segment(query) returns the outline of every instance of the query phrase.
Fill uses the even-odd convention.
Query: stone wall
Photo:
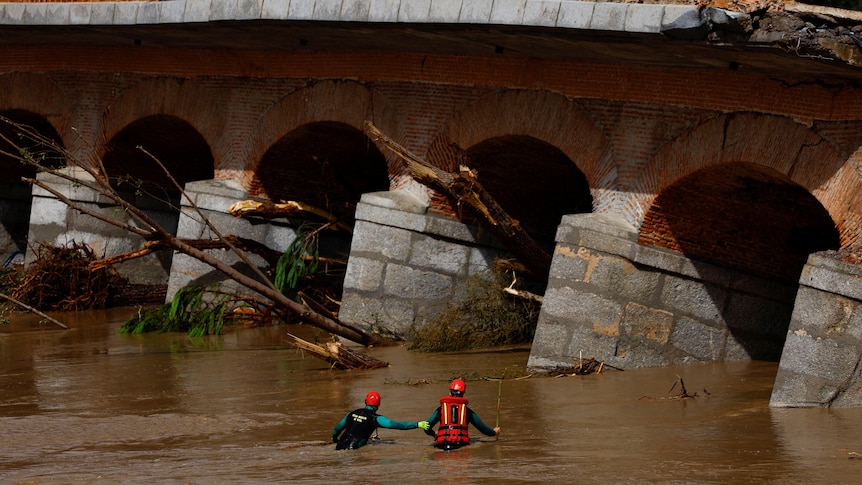
[[[422,325],[440,313],[448,304],[464,292],[460,290],[470,276],[487,270],[496,257],[505,254],[499,244],[487,233],[447,217],[427,212],[428,205],[407,192],[394,191],[364,194],[357,208],[353,240],[344,283],[343,299],[339,317],[342,321],[368,328],[380,328],[402,335],[409,335],[414,325]]]
[[[795,288],[728,269],[687,259],[682,253],[637,244],[637,230],[615,216],[593,214],[565,215],[559,228],[549,281],[528,365],[538,369],[571,366],[575,357],[596,358],[616,367],[629,368],[750,359],[777,359],[780,354],[793,303]]]
[[[862,268],[841,262],[828,253],[818,253],[810,256],[800,278],[800,285],[770,403],[774,407],[862,407],[862,306]]]

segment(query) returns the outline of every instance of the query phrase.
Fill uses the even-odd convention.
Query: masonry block
[[[561,1],[545,0],[527,0],[524,8],[523,21],[523,25],[531,25],[552,27],[556,26],[560,10]]]
[[[585,29],[589,28],[595,6],[595,2],[583,1],[564,1],[560,3],[560,8],[557,20],[557,27],[564,28],[568,28]]]
[[[725,347],[726,331],[703,323],[697,320],[685,317],[679,317],[676,322],[670,337],[670,341],[673,346],[690,355],[701,362],[715,362],[720,361]]]

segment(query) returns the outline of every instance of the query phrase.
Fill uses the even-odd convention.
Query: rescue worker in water
[[[333,442],[337,442],[336,450],[351,449],[357,449],[365,445],[371,435],[377,427],[404,430],[420,428],[427,430],[429,426],[428,422],[404,422],[392,420],[376,413],[381,403],[381,397],[378,392],[372,391],[367,394],[365,400],[365,407],[348,413],[339,421],[333,430],[331,438]]]
[[[466,383],[461,379],[455,379],[450,384],[450,395],[440,399],[440,407],[433,412],[427,422],[430,428],[439,422],[440,425],[435,434],[433,429],[424,429],[427,434],[435,437],[434,447],[449,451],[470,444],[470,439],[468,433],[468,425],[473,424],[479,431],[488,436],[498,436],[500,432],[500,427],[489,428],[467,405],[469,401],[463,397],[466,390]]]

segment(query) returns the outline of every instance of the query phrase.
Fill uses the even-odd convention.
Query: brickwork
[[[739,71],[681,69],[494,56],[482,57],[387,52],[257,51],[232,52],[200,49],[160,49],[144,44],[138,47],[8,46],[0,63],[0,109],[24,109],[43,116],[54,126],[71,152],[84,160],[101,157],[110,141],[130,124],[153,115],[166,115],[186,122],[212,150],[215,179],[236,181],[252,195],[267,195],[257,176],[268,153],[288,136],[316,123],[335,124],[356,135],[369,120],[407,149],[435,165],[449,169],[458,166],[453,144],[469,150],[492,140],[525,140],[523,147],[541,147],[521,160],[524,170],[561,175],[567,162],[585,179],[589,191],[580,188],[595,213],[616,215],[639,231],[642,243],[681,250],[733,267],[744,267],[772,277],[793,278],[775,271],[790,259],[789,236],[774,246],[753,239],[765,217],[792,232],[809,228],[789,211],[762,212],[761,219],[743,217],[745,204],[735,205],[730,218],[739,230],[727,226],[718,238],[701,231],[722,199],[677,190],[691,180],[712,194],[735,177],[713,169],[726,163],[766,168],[773,178],[812,195],[806,210],[825,209],[809,220],[832,218],[840,247],[856,252],[862,239],[862,190],[859,183],[862,137],[862,92],[850,84],[797,83]],[[390,189],[406,189],[431,203],[431,211],[453,213],[454,207],[410,181],[397,158],[380,145]],[[526,214],[548,212],[540,202],[547,188],[540,183],[519,198]],[[297,178],[277,169],[268,184],[287,187]],[[482,171],[506,172],[506,166],[496,166],[486,144]],[[561,164],[545,164],[545,146],[562,153]],[[771,211],[785,203],[781,196],[770,201]],[[789,189],[781,193],[793,199],[799,191]],[[698,221],[693,225],[679,225],[680,218]]]

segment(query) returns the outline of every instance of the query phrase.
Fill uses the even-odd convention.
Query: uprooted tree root
[[[93,271],[89,271],[88,264],[96,258],[91,248],[84,243],[73,243],[65,247],[58,247],[47,244],[36,245],[31,249],[35,251],[34,262],[24,268],[23,277],[11,289],[9,293],[11,297],[43,311],[76,311],[107,308],[115,296],[118,288],[123,286],[126,281],[110,268]]]

